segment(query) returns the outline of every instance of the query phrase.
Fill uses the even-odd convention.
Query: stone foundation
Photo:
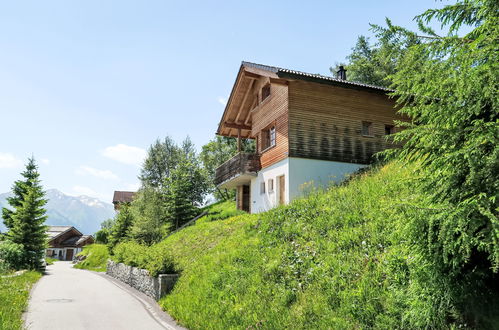
[[[161,274],[157,277],[151,277],[148,271],[146,270],[134,267],[121,263],[116,263],[111,260],[108,260],[106,274],[119,280],[127,284],[149,296],[157,300],[158,300],[164,295],[168,293],[172,290],[175,283],[178,278],[179,274]]]

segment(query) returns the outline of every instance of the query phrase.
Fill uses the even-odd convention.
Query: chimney
[[[347,79],[346,75],[346,71],[348,71],[343,67],[345,66],[339,66],[339,70],[337,72],[337,78],[342,80],[346,80]]]

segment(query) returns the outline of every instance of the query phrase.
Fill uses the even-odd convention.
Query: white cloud
[[[0,168],[16,168],[21,167],[23,163],[20,159],[16,158],[13,154],[0,152]]]
[[[46,158],[43,158],[39,161],[42,161],[40,162],[46,165],[49,165],[50,164],[50,160]]]
[[[101,152],[103,156],[117,161],[126,164],[141,166],[143,161],[146,156],[146,150],[136,147],[130,146],[123,144],[118,144],[115,146],[111,146],[106,148]]]
[[[218,102],[224,106],[227,104],[227,98],[222,97],[218,97]]]
[[[105,179],[113,180],[117,180],[119,179],[117,175],[116,175],[112,172],[108,170],[103,170],[97,169],[87,166],[80,166],[75,172],[80,175],[90,175],[98,178]]]
[[[83,195],[91,197],[94,197],[104,201],[109,201],[110,197],[106,194],[104,194],[97,192],[91,188],[84,186],[76,185],[72,187],[72,192],[68,194],[78,196]]]

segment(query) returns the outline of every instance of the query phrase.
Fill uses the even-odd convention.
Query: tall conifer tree
[[[28,268],[35,269],[40,266],[40,261],[43,256],[46,245],[46,227],[44,223],[47,217],[44,207],[47,201],[43,198],[45,194],[40,183],[39,176],[34,158],[30,158],[26,167],[26,171],[22,173],[27,181],[17,181],[13,188],[15,194],[20,192],[19,199],[11,199],[8,203],[14,204],[15,210],[8,214],[11,216],[8,218],[9,228],[8,236],[11,241],[23,245],[25,253],[24,258],[24,265]]]
[[[2,208],[2,215],[3,221],[8,230],[12,229],[13,223],[13,217],[17,209],[21,207],[28,189],[35,182],[38,180],[39,175],[35,161],[33,157],[28,159],[25,171],[21,173],[23,179],[14,182],[12,189],[13,196],[6,199],[11,208]]]

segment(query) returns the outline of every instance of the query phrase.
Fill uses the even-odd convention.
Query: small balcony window
[[[385,125],[385,134],[386,136],[391,135],[395,133],[395,127],[392,125]]]
[[[362,128],[361,133],[363,136],[367,136],[372,137],[373,135],[373,123],[371,122],[363,121],[362,124]]]

